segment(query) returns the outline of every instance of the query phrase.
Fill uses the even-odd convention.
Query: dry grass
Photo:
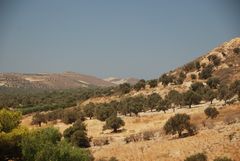
[[[227,156],[240,161],[240,154],[239,150],[240,144],[240,135],[235,136],[236,134],[240,134],[240,121],[229,125],[225,123],[227,117],[235,118],[240,118],[240,105],[234,105],[221,107],[219,102],[214,102],[214,106],[219,109],[220,114],[215,120],[207,120],[208,123],[207,127],[203,127],[203,121],[206,121],[206,117],[203,110],[209,105],[207,104],[203,104],[191,109],[177,109],[175,113],[170,109],[165,115],[163,112],[151,112],[141,113],[139,117],[129,117],[121,116],[125,122],[125,126],[120,133],[112,133],[110,130],[102,131],[102,127],[105,123],[94,119],[85,121],[88,131],[88,135],[94,139],[105,138],[109,138],[109,145],[98,146],[94,146],[90,148],[93,154],[96,159],[107,158],[114,156],[121,161],[170,161],[179,161],[192,154],[200,152],[206,152],[210,160],[218,156]],[[191,115],[191,122],[198,126],[199,132],[193,136],[179,139],[175,136],[168,136],[164,135],[162,128],[167,119],[176,113],[186,113]],[[142,139],[139,141],[126,144],[124,140],[127,137],[131,135],[142,134],[146,132],[145,131],[156,134],[149,140]],[[54,125],[54,126],[59,128],[61,132],[71,125],[66,125],[60,122]],[[32,127],[29,123],[31,119],[30,115],[23,119],[22,124]],[[52,123],[48,123],[48,127]]]

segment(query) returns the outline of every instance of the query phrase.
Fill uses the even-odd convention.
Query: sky
[[[240,13],[240,0],[234,0],[129,0],[29,0],[0,0],[0,72],[15,72],[32,73],[59,72],[70,71],[97,76],[103,78],[111,76],[120,77],[133,77],[147,79],[157,78],[161,74],[180,66],[206,53],[213,48],[224,42],[240,36],[240,23],[239,19]]]

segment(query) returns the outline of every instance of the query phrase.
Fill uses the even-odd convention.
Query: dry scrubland
[[[105,138],[105,137],[109,138],[109,144],[102,146],[92,146],[90,149],[96,159],[107,158],[114,156],[121,161],[177,161],[183,160],[188,156],[200,152],[205,152],[210,160],[218,156],[227,156],[237,161],[240,160],[240,154],[239,150],[240,146],[240,104],[238,104],[227,106],[222,106],[220,101],[213,104],[219,109],[220,115],[214,120],[207,119],[203,111],[209,104],[204,104],[195,106],[191,109],[182,108],[175,111],[175,113],[171,110],[168,110],[166,114],[159,112],[151,112],[141,113],[139,117],[128,117],[122,116],[126,124],[125,125],[121,132],[115,134],[108,130],[102,132],[102,127],[104,123],[94,119],[85,121],[88,131],[88,136],[90,136],[94,139]],[[167,119],[175,114],[176,113],[186,113],[191,115],[191,121],[198,127],[198,132],[196,135],[183,138],[177,138],[177,136],[168,136],[164,134],[162,128]],[[133,134],[137,134],[149,131],[154,134],[154,138],[147,140],[142,140],[126,144],[124,138]],[[37,128],[30,125],[32,115],[28,115],[22,120],[22,124],[33,128]],[[62,132],[71,125],[66,125],[63,123],[59,122],[53,125]],[[43,126],[48,126],[52,124],[49,123]],[[203,125],[203,121],[205,121],[205,128]]]

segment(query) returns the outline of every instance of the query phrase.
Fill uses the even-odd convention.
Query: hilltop
[[[6,87],[23,88],[30,88],[51,89],[65,89],[74,88],[85,87],[94,86],[105,87],[114,86],[115,84],[103,80],[94,76],[86,75],[73,72],[64,72],[62,73],[32,73],[34,74],[26,73],[0,73],[0,86]]]

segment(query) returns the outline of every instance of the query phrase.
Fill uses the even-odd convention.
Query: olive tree
[[[190,109],[192,105],[195,104],[199,104],[202,99],[202,97],[197,93],[191,90],[186,91],[188,92],[183,93],[183,99],[186,106],[187,104],[189,107]]]
[[[163,127],[167,135],[168,134],[174,134],[178,133],[179,138],[180,137],[182,136],[182,132],[185,130],[186,130],[190,133],[188,134],[193,134],[195,132],[195,128],[194,127],[190,122],[190,116],[186,114],[175,114],[175,116],[170,117],[165,124],[164,127]]]
[[[94,115],[95,109],[95,104],[94,103],[90,103],[88,104],[87,105],[83,107],[83,111],[85,115],[86,116],[90,118],[91,120]]]
[[[220,82],[219,78],[213,77],[210,78],[206,81],[208,82],[206,82],[209,87],[213,89],[217,89],[217,87],[220,83]]]
[[[138,91],[145,88],[146,83],[144,79],[139,80],[136,84],[135,84],[133,88],[137,91]]]
[[[117,132],[117,130],[121,127],[125,125],[125,123],[121,118],[114,115],[112,115],[112,116],[107,119],[106,118],[106,123],[103,128],[104,129],[113,129],[113,132]]]
[[[40,128],[42,123],[47,123],[47,119],[45,115],[42,113],[37,112],[34,116],[33,115],[32,122],[30,122],[34,125],[38,125]]]
[[[159,94],[155,93],[154,93],[150,95],[149,95],[147,99],[147,104],[151,111],[154,109],[156,109],[157,106],[160,100],[162,100],[161,96]]]

